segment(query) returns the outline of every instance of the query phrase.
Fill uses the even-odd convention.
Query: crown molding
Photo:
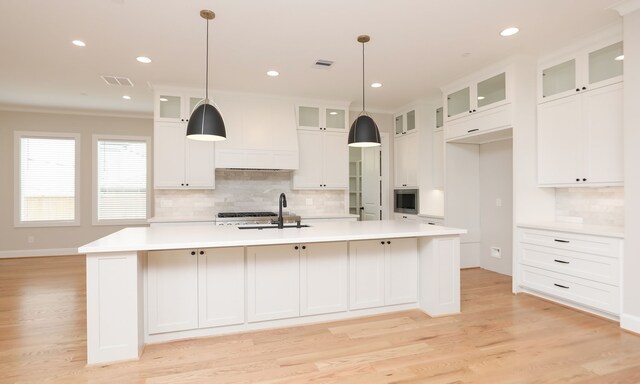
[[[614,5],[609,8],[618,12],[622,16],[624,16],[635,11],[640,10],[640,0],[623,0]]]
[[[50,108],[29,107],[25,106],[5,105],[0,105],[0,111],[15,112],[22,112],[43,113],[67,115],[92,116],[107,117],[126,118],[149,119],[153,119],[153,113],[126,113],[118,111],[83,110]]]

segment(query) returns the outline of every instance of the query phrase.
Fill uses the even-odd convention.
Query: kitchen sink
[[[260,229],[258,230],[267,229],[278,229],[278,225],[277,224],[273,224],[271,225],[264,225],[242,226],[238,226],[239,229]],[[288,224],[283,226],[283,228],[301,228],[310,227],[309,225],[303,224],[299,225],[295,224]]]

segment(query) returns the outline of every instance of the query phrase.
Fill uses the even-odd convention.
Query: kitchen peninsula
[[[377,221],[355,222],[316,223],[307,228],[263,229],[244,229],[203,224],[127,228],[83,246],[78,251],[86,255],[87,305],[87,359],[89,364],[106,363],[139,358],[145,344],[178,339],[224,334],[334,320],[416,308],[431,316],[456,314],[460,312],[459,236],[467,231],[406,221]]]

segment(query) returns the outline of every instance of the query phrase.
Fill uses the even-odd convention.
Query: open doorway
[[[360,221],[370,221],[381,220],[387,217],[388,213],[386,209],[387,193],[386,187],[388,178],[388,135],[382,134],[382,145],[378,147],[359,148],[349,147],[349,210],[351,214],[357,214]]]

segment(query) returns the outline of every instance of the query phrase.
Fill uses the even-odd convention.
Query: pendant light
[[[210,103],[208,96],[209,60],[209,20],[215,19],[215,12],[208,10],[200,10],[200,16],[206,20],[206,29],[207,33],[206,40],[206,70],[205,97],[193,111],[188,122],[187,129],[187,138],[202,141],[220,141],[226,139],[226,131],[224,122],[221,114],[214,104]]]
[[[348,145],[352,147],[367,147],[380,146],[381,144],[380,136],[378,128],[375,122],[368,114],[365,109],[365,89],[364,62],[364,44],[370,41],[370,37],[367,35],[362,35],[357,38],[358,42],[362,43],[362,90],[363,108],[359,115],[355,120],[351,126],[348,137]]]

